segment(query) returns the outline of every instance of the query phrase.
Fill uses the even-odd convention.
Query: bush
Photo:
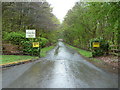
[[[33,41],[24,41],[22,42],[23,50],[24,54],[31,55],[39,56],[40,53],[39,50],[41,48],[35,47],[32,46]]]
[[[40,38],[30,39],[27,41],[22,41],[23,51],[25,54],[33,55],[38,56],[40,54],[40,50],[38,49],[45,47],[48,42],[49,41],[45,38],[42,38],[38,37]],[[33,47],[32,44],[34,42],[39,42],[40,46],[40,48],[36,47]]]
[[[25,37],[25,33],[16,32],[12,32],[10,33],[5,33],[4,39],[5,41],[9,41],[11,43],[15,45],[21,45],[22,47],[21,52],[22,50],[24,54],[33,55],[37,56],[41,53],[39,53],[40,50],[38,49],[45,47],[48,42],[48,39],[42,37],[34,38],[36,39],[31,38],[27,38]],[[40,48],[36,47],[33,47],[32,44],[34,42],[39,42],[40,46]]]
[[[15,45],[20,45],[21,43],[21,41],[25,41],[26,37],[25,39],[25,33],[12,32],[11,33],[7,33],[7,35],[5,35],[4,40],[7,41],[8,41]]]
[[[108,41],[107,41],[102,38],[94,38],[96,39],[91,39],[90,42],[90,48],[92,52],[93,57],[96,56],[100,56],[105,54],[109,54],[108,53],[109,46]],[[96,42],[96,41],[100,43],[100,47],[94,48],[92,44],[94,43],[92,42]]]
[[[48,39],[44,38],[39,38],[41,39],[40,42],[41,40],[40,44],[42,48],[45,47],[48,42],[49,42]]]
[[[77,39],[73,41],[73,44],[76,46],[80,45],[79,44],[79,40]]]

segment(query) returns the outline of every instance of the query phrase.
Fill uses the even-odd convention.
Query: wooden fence
[[[119,52],[120,52],[118,45],[110,45],[109,54],[119,56]]]

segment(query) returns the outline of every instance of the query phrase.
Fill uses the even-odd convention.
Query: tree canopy
[[[66,42],[73,45],[84,49],[88,49],[89,47],[89,43],[90,39],[97,38],[103,38],[108,41],[112,44],[118,44],[118,26],[120,18],[119,16],[120,14],[120,2],[85,2],[77,2],[74,7],[70,10],[69,11],[66,16],[63,23],[62,22],[61,31],[62,35],[63,33],[63,38],[64,38]]]
[[[43,37],[49,39],[51,41],[56,38],[55,34],[57,29],[58,29],[60,23],[58,19],[56,17],[52,12],[52,8],[51,8],[49,3],[44,1],[42,2],[3,2],[2,5],[2,23],[3,39],[8,35],[6,34],[8,34],[12,32],[19,32],[17,33],[24,32],[25,34],[25,30],[28,29],[35,29],[37,32],[37,36]]]

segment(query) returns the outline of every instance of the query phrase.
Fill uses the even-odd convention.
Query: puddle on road
[[[73,80],[69,79],[70,82],[74,82],[75,84],[79,84],[83,85],[81,84],[88,85],[84,83],[87,82],[88,82],[89,85],[94,84],[90,87],[94,87],[94,85],[97,87],[111,87],[111,86],[113,83],[113,86],[117,86],[117,80],[118,76],[114,75],[113,75],[110,73],[106,72],[103,70],[95,66],[89,62],[87,61],[82,57],[75,51],[71,49],[66,46],[61,42],[59,42],[57,46],[54,50],[55,51],[50,52],[50,57],[48,55],[47,60],[52,60],[56,61],[56,64],[53,70],[54,73],[58,71],[59,73],[63,68],[63,72],[65,67],[66,68],[67,67],[66,71],[69,71],[66,73],[67,72],[63,73],[69,75],[65,78],[74,78]],[[57,64],[58,60],[66,63],[66,66]],[[57,76],[56,75],[52,77],[55,77],[56,79],[52,80],[55,82],[57,80]],[[112,82],[114,82],[110,84],[107,83]],[[97,85],[98,82],[100,84],[100,85]],[[53,58],[50,58],[51,56]],[[100,83],[102,82],[102,84],[101,84]],[[62,78],[61,80],[63,80]],[[75,82],[74,80],[75,78]],[[85,86],[87,87],[89,86]],[[59,78],[59,75],[58,76]],[[92,80],[94,81],[91,81]],[[116,82],[116,85],[115,84]]]
[[[56,46],[58,47],[55,49],[54,55],[58,55],[60,46]]]
[[[52,50],[49,52],[48,51],[48,55],[43,59],[52,60],[79,60],[79,61],[84,59],[78,55],[78,53],[73,50],[69,50],[69,48],[68,48],[61,42],[59,42],[57,46]],[[79,57],[78,58],[78,56],[79,56]]]

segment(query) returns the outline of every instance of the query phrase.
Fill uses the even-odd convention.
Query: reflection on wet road
[[[23,65],[16,66],[9,69],[3,71],[3,87],[16,88],[113,88],[118,87],[118,76],[115,74],[110,73],[103,70],[95,66],[88,62],[77,53],[77,52],[66,46],[61,42],[59,42],[57,46],[52,50],[48,53],[47,57],[43,58],[39,62],[35,62]]]

